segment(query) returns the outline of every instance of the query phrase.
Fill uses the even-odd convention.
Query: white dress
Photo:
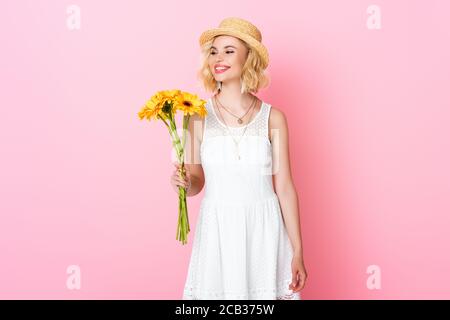
[[[244,126],[230,128],[231,133],[217,115],[209,98],[206,105],[207,112],[200,155],[205,177],[204,197],[201,202],[183,295],[183,300],[192,300],[209,299],[213,300],[232,299],[251,300],[255,299],[270,300],[281,299],[300,300],[300,293],[288,289],[292,277],[291,266],[293,251],[285,226],[278,198],[273,188],[272,177],[272,147],[269,139],[268,124],[271,105],[263,102],[261,108],[249,124],[243,137]],[[239,143],[240,159],[238,157],[231,132]]]

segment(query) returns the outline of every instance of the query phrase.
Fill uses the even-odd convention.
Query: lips
[[[229,66],[221,65],[217,64],[219,65],[215,65],[214,68],[216,74],[225,72],[226,71],[230,68]]]

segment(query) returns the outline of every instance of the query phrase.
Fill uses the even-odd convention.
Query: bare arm
[[[188,126],[188,130],[186,138],[185,151],[185,165],[186,169],[190,174],[190,188],[188,189],[187,196],[189,197],[194,196],[201,192],[205,182],[205,179],[202,164],[201,166],[200,151],[201,141],[203,130],[203,123],[202,125],[204,119],[195,114],[190,117]]]
[[[280,201],[283,216],[289,237],[293,247],[295,254],[303,258],[302,241],[301,236],[298,200],[297,192],[291,174],[289,152],[289,143],[287,119],[281,111],[272,107],[270,122],[270,130],[273,152],[273,170],[274,188]]]

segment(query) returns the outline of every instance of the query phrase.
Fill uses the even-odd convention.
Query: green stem
[[[172,143],[175,148],[177,155],[178,160],[181,165],[181,174],[182,178],[185,178],[184,161],[184,150],[186,138],[186,133],[189,119],[189,115],[183,117],[183,133],[181,142],[177,132],[173,117],[169,119],[169,125],[161,118],[168,128],[172,141]],[[187,244],[187,235],[190,230],[188,214],[187,206],[186,193],[186,189],[183,187],[179,187],[179,211],[177,231],[177,235],[176,239],[182,242],[182,244]]]

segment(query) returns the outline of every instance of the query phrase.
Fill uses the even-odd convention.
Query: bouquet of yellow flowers
[[[206,101],[198,98],[196,95],[178,90],[165,90],[158,92],[151,97],[138,113],[139,118],[142,120],[145,118],[149,120],[161,120],[167,127],[171,138],[173,147],[175,147],[177,157],[180,164],[180,176],[185,179],[184,155],[186,136],[190,115],[197,114],[203,117],[207,114],[205,106]],[[186,198],[186,188],[179,186],[179,212],[176,239],[185,244],[187,243],[187,235],[190,230]],[[183,111],[183,132],[181,141],[178,134],[175,119],[175,115],[177,110]]]

